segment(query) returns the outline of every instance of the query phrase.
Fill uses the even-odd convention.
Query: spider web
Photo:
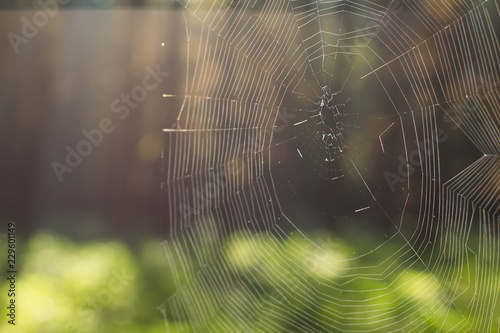
[[[499,262],[500,182],[500,44],[497,36],[500,12],[497,1],[412,1],[408,0],[340,1],[257,0],[225,1],[182,1],[187,43],[184,52],[186,63],[185,91],[164,93],[168,101],[181,101],[174,120],[164,127],[163,182],[171,239],[163,243],[175,291],[159,308],[165,317],[167,331],[214,332],[491,332],[500,330],[498,295],[500,288]]]

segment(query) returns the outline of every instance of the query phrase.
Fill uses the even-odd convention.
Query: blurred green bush
[[[0,331],[33,332],[122,332],[165,332],[165,323],[171,332],[176,332],[183,328],[199,329],[200,321],[193,325],[192,317],[187,316],[175,318],[170,315],[164,317],[168,310],[160,306],[174,294],[181,302],[210,307],[214,300],[230,305],[231,311],[244,314],[253,321],[241,327],[241,332],[258,332],[259,323],[268,321],[272,308],[274,326],[277,331],[294,330],[290,325],[308,325],[300,315],[303,310],[317,320],[350,330],[366,330],[370,325],[373,332],[394,331],[412,322],[422,322],[426,328],[419,332],[453,331],[453,326],[465,316],[475,316],[468,313],[468,302],[447,305],[442,296],[444,285],[423,269],[400,265],[404,257],[393,257],[386,267],[380,266],[378,270],[389,268],[395,271],[385,279],[354,279],[346,257],[362,245],[353,246],[319,232],[308,239],[298,235],[282,241],[263,234],[235,234],[226,240],[222,260],[237,272],[232,278],[236,281],[254,281],[256,293],[251,299],[235,283],[223,290],[204,289],[204,297],[196,297],[191,292],[179,293],[174,281],[182,281],[183,285],[194,288],[200,283],[188,275],[174,277],[184,271],[171,266],[180,265],[195,270],[199,269],[194,253],[175,264],[167,261],[168,251],[173,251],[172,242],[146,241],[134,249],[120,241],[102,241],[87,243],[77,243],[48,231],[41,231],[25,243],[20,242],[16,325],[15,329],[4,320],[0,323]],[[220,328],[220,332],[239,323],[223,322],[229,318],[213,309],[213,316],[201,325]],[[401,244],[377,253],[382,263],[405,245]],[[457,288],[468,300],[473,300],[475,291],[465,282]],[[276,282],[264,277],[260,273],[264,268],[273,272]],[[368,249],[373,248],[368,240],[359,241]],[[8,291],[8,281],[2,281],[1,290]],[[7,292],[1,292],[2,304],[7,302]],[[278,294],[273,289],[278,282],[283,290]],[[336,298],[338,306],[326,300]],[[2,262],[1,270],[6,271],[6,263]],[[304,301],[311,298],[318,300],[313,303]],[[323,250],[318,252],[316,244],[320,244]],[[348,305],[356,305],[350,313]],[[294,294],[293,298],[281,296]],[[284,251],[288,256],[279,256]]]

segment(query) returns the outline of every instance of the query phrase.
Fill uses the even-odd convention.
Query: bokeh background
[[[196,272],[196,258],[184,257],[189,262],[166,262],[175,245],[168,239],[169,222],[162,190],[162,128],[170,126],[180,107],[180,100],[162,98],[163,93],[182,92],[185,81],[185,23],[175,1],[147,0],[71,0],[54,13],[43,26],[16,51],[8,38],[9,33],[21,34],[24,19],[32,20],[39,9],[38,1],[20,0],[3,0],[0,5],[0,218],[2,250],[0,267],[3,273],[6,269],[3,250],[8,222],[14,221],[17,227],[18,263],[18,307],[16,328],[7,324],[2,313],[1,332],[157,332],[176,332],[196,328],[196,324],[181,320],[165,322],[162,304],[177,291],[173,280],[189,282],[175,266],[189,266]],[[308,284],[330,279],[331,272],[339,258],[351,256],[355,251],[368,252],[380,243],[379,235],[347,229],[342,232],[356,234],[356,244],[346,242],[338,231],[321,221],[313,223],[311,213],[297,212],[299,226],[307,226],[308,241],[298,237],[280,241],[280,246],[296,253],[293,271],[283,269],[288,258],[276,257],[274,269],[291,278],[297,275],[309,276]],[[381,297],[388,305],[402,297],[408,299],[406,307],[399,308],[402,314],[414,311],[415,316],[405,316],[408,323],[417,320],[433,322],[427,332],[433,332],[442,327],[452,329],[453,316],[460,317],[462,309],[449,309],[447,320],[439,319],[442,313],[423,313],[413,309],[421,302],[434,303],[433,291],[440,289],[422,267],[415,266],[404,274],[395,269],[393,285],[395,292],[389,296],[379,291],[386,287],[378,284],[357,286],[372,291],[359,297],[376,300],[370,307],[377,306]],[[277,245],[262,235],[234,234],[225,241],[224,259],[244,276],[252,276],[252,266],[267,252],[254,253],[253,248]],[[64,173],[62,182],[54,172],[53,161],[64,162],[68,146],[74,148],[85,138],[81,131],[97,129],[103,118],[109,118],[114,126],[71,173]],[[113,109],[113,102],[142,83],[149,69],[157,66],[169,75],[122,119]],[[451,171],[445,177],[451,177],[479,156],[477,150],[459,131],[449,130],[448,155],[443,156]],[[264,321],[267,307],[278,309],[287,307],[287,301],[278,297],[273,302],[254,303]],[[222,296],[237,309],[245,310],[249,301],[238,297],[233,289]],[[380,262],[405,246],[395,242],[377,253]],[[313,243],[323,245],[328,254],[318,262]],[[474,299],[474,289],[467,289],[465,281],[460,287],[467,299]],[[7,283],[3,280],[0,284],[2,307],[6,300]],[[417,279],[424,287],[407,288],[408,281]],[[293,319],[284,317],[281,324],[284,331]],[[318,307],[315,315],[324,316],[326,310]],[[299,291],[306,298],[310,290],[305,288]],[[207,298],[221,297],[220,293],[207,294]],[[356,328],[354,321],[346,324],[351,330]],[[450,153],[459,146],[461,154]],[[211,323],[225,329],[224,323]],[[297,292],[296,286],[289,285],[290,290]],[[242,326],[241,331],[253,331]],[[206,243],[213,241],[208,234]],[[392,327],[405,324],[394,322]]]
[[[21,44],[17,54],[6,37],[10,31],[21,35],[22,17],[31,19],[36,12],[10,9],[1,11],[2,46],[1,51],[1,148],[4,162],[0,165],[2,175],[1,208],[2,220],[17,220],[21,233],[27,237],[41,226],[55,228],[74,237],[118,237],[159,232],[162,227],[159,203],[160,177],[161,128],[165,109],[161,96],[164,90],[180,79],[171,75],[155,89],[122,121],[111,109],[112,102],[123,94],[129,94],[134,86],[141,84],[147,72],[146,67],[164,66],[163,55],[165,48],[174,48],[175,34],[169,25],[171,13],[161,10],[133,10],[126,7],[104,11],[98,7],[87,9],[84,5],[94,2],[83,2],[80,8],[60,11],[26,44]],[[84,137],[81,131],[97,129],[102,118],[110,118],[116,126],[72,173],[66,173],[62,182],[58,180],[51,165],[55,161],[63,163],[67,153],[66,146],[76,147]],[[166,39],[170,40],[162,50],[161,45]]]
[[[162,147],[161,130],[165,109],[161,95],[169,86],[177,84],[170,73],[123,121],[111,109],[112,102],[141,83],[149,68],[159,65],[164,70],[164,57],[177,39],[170,21],[176,14],[168,11],[169,3],[138,1],[71,1],[58,9],[27,43],[20,44],[17,53],[7,35],[12,32],[22,37],[23,19],[33,20],[40,7],[37,1],[1,1],[0,6],[0,145],[1,156],[0,170],[1,270],[1,307],[8,301],[5,280],[7,223],[15,221],[17,229],[18,292],[16,326],[7,325],[3,309],[0,332],[165,332],[162,314],[155,308],[169,296],[162,288],[170,286],[165,277],[166,261],[158,242],[165,239],[168,226],[162,218],[160,180],[161,167],[160,156]],[[97,129],[102,118],[109,118],[115,127],[71,173],[65,173],[61,183],[51,167],[54,161],[64,162],[67,153],[66,146],[76,147],[84,137],[81,131]],[[147,261],[157,267],[150,271],[142,265]],[[117,275],[127,275],[121,284],[115,281]],[[141,259],[141,253],[149,246],[148,255]]]

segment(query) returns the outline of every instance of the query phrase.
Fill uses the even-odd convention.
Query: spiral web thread
[[[243,0],[234,1],[180,1],[185,14],[187,75],[185,92],[175,96],[166,91],[165,98],[183,98],[175,124],[165,127],[164,181],[171,238],[162,243],[176,290],[160,308],[166,320],[167,331],[214,332],[499,332],[500,146],[500,81],[499,4],[495,1],[414,1],[410,0],[348,1]],[[296,158],[309,159],[311,170],[333,182],[349,174],[358,176],[357,189],[366,196],[366,204],[358,207],[351,214],[368,214],[376,208],[387,216],[393,231],[367,253],[342,255],[335,240],[314,241],[302,232],[295,217],[288,217],[281,189],[275,182],[276,158],[272,150],[286,144],[291,145]],[[419,162],[413,175],[405,174],[394,191],[404,199],[394,215],[383,203],[378,190],[384,186],[370,180],[370,165],[364,165],[355,152],[376,149],[395,164],[400,153],[410,168],[411,152],[417,152]],[[442,156],[438,136],[441,116],[452,119],[459,132],[474,144],[482,157],[449,179],[442,179]],[[385,91],[389,111],[346,110],[353,99],[363,99],[364,91],[346,98],[339,96],[352,81]],[[355,145],[352,133],[371,131],[368,119],[384,122],[368,136],[370,146]],[[328,101],[335,126],[322,125],[317,116]],[[281,142],[276,131],[292,127],[295,133]],[[334,162],[345,155],[344,148],[352,152],[343,168]],[[382,259],[375,256],[387,246],[392,251]],[[400,150],[392,151],[387,140],[396,142]],[[290,96],[295,96],[302,104],[289,105]],[[416,210],[408,202],[417,201]],[[330,223],[340,223],[333,215]]]

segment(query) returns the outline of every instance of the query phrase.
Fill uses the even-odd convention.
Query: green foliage
[[[229,237],[217,252],[210,237],[203,240],[208,249],[202,254],[187,250],[174,261],[176,249],[172,241],[149,240],[134,250],[121,242],[106,241],[78,244],[58,235],[45,231],[32,237],[20,250],[21,256],[17,285],[19,292],[16,298],[18,309],[17,328],[26,333],[37,332],[165,332],[165,324],[171,333],[187,328],[202,332],[205,328],[223,333],[227,327],[240,327],[240,332],[268,331],[270,322],[276,332],[314,326],[316,321],[353,331],[369,330],[375,332],[395,331],[402,326],[416,327],[419,332],[454,331],[458,322],[465,329],[475,314],[469,312],[469,303],[475,299],[475,291],[471,284],[475,278],[473,256],[470,262],[459,267],[448,266],[449,270],[463,272],[467,275],[454,289],[457,294],[453,306],[449,304],[449,287],[453,281],[438,281],[432,274],[416,265],[410,268],[400,264],[408,258],[397,252],[404,250],[404,243],[378,248],[366,238],[361,242],[365,248],[352,244],[346,245],[339,239],[321,232],[307,238],[296,233],[285,240],[262,234],[239,233]],[[175,298],[181,303],[192,303],[207,310],[210,315],[202,321],[193,314],[173,316],[166,301]],[[222,270],[232,266],[233,274],[223,287],[215,288],[197,274],[208,267],[214,275],[227,273]],[[349,259],[355,251],[367,252],[374,265],[370,268],[368,259],[360,258],[366,270],[365,278],[355,278],[358,272]],[[12,328],[4,319],[0,324],[0,331],[7,332]],[[7,301],[7,293],[1,293],[2,305]],[[2,281],[1,290],[8,290],[7,282]],[[244,322],[234,322],[234,318],[245,318]],[[381,278],[381,271],[391,271]],[[182,284],[181,291],[176,286],[176,282]],[[367,278],[372,269],[374,278]],[[200,264],[200,258],[210,266]],[[498,273],[491,279],[500,279]]]

